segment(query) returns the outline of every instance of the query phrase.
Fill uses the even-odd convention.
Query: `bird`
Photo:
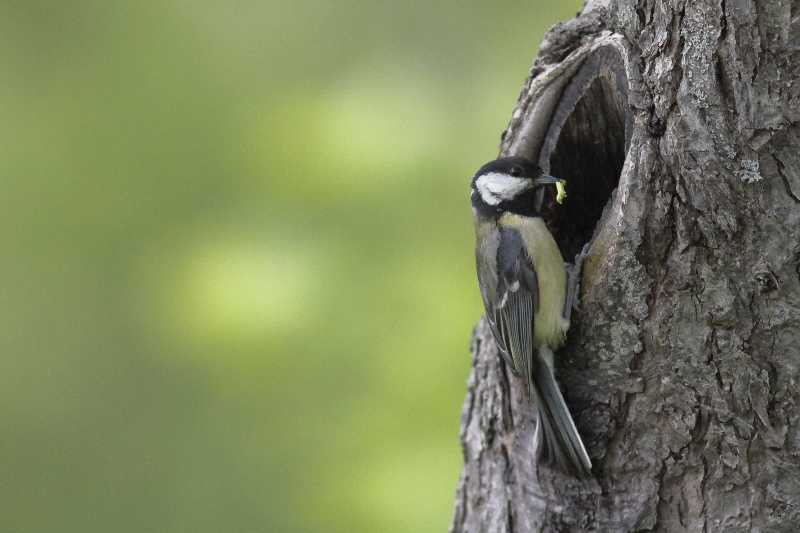
[[[560,250],[541,213],[545,188],[556,184],[558,192],[557,200],[560,204],[564,196],[564,181],[546,174],[534,163],[524,157],[513,156],[499,158],[482,165],[471,181],[471,197],[476,239],[475,249],[477,277],[488,323],[500,354],[512,371],[526,380],[528,392],[538,411],[538,420],[535,434],[537,458],[579,478],[591,476],[592,463],[555,378],[554,351],[563,345],[569,328],[575,285],[568,283],[567,271]]]

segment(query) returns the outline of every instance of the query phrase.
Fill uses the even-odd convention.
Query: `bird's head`
[[[498,216],[507,212],[528,216],[537,216],[541,207],[543,195],[538,192],[544,186],[554,184],[559,187],[559,204],[563,193],[563,181],[545,174],[536,164],[522,157],[504,157],[492,161],[482,166],[474,176],[471,185],[471,202],[477,213],[486,216]]]

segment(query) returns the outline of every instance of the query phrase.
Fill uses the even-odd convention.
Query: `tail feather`
[[[531,388],[532,395],[537,403],[539,415],[539,428],[537,432],[539,440],[539,454],[549,463],[554,464],[563,470],[584,477],[590,476],[592,465],[590,459],[556,381],[551,366],[539,356],[533,358]]]

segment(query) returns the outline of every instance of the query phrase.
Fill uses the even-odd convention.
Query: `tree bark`
[[[501,142],[501,155],[526,155],[568,182],[567,204],[547,217],[566,259],[574,257],[586,241],[592,243],[583,271],[580,310],[574,313],[567,346],[557,355],[557,376],[594,463],[593,479],[580,482],[534,462],[535,411],[520,380],[503,365],[486,324],[481,320],[472,338],[473,366],[463,411],[461,436],[465,465],[458,488],[452,532],[606,531],[800,532],[800,125],[800,0],[590,0],[576,19],[555,26],[545,37]]]

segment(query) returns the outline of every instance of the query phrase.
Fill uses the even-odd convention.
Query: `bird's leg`
[[[572,309],[577,309],[579,305],[582,271],[583,263],[588,254],[590,243],[586,243],[579,254],[576,256],[574,264],[565,263],[565,268],[567,272],[567,291],[564,308],[562,314],[563,318],[569,321],[571,318]]]

